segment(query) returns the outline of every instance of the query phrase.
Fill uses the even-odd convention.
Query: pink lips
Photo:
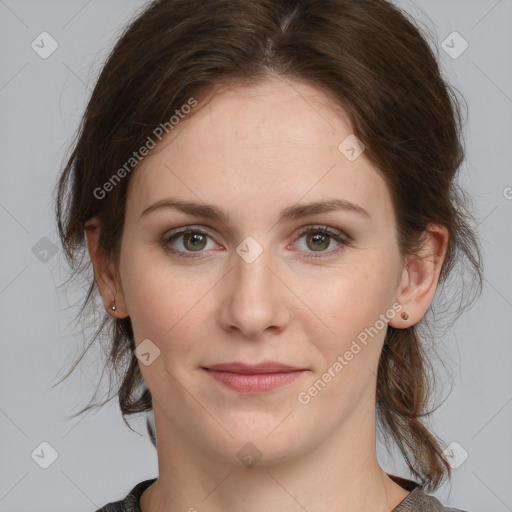
[[[290,366],[275,362],[269,361],[253,365],[237,362],[212,365],[204,369],[215,379],[235,391],[247,393],[259,393],[273,390],[293,381],[303,374],[305,369]]]

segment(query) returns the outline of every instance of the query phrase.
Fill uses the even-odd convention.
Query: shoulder
[[[425,493],[424,489],[418,482],[388,473],[389,477],[403,488],[410,491],[409,494],[390,512],[469,512],[461,509],[444,507],[440,501],[435,497]]]
[[[157,478],[150,479],[140,482],[134,486],[126,496],[121,500],[109,502],[101,508],[95,512],[141,512],[139,501],[143,493],[151,484],[155,482]]]
[[[461,509],[445,507],[442,504],[436,497],[426,494],[421,487],[418,487],[413,490],[408,495],[392,512],[469,512]]]

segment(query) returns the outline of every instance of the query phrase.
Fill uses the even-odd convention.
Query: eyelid
[[[181,234],[192,231],[193,232],[200,232],[206,234],[212,238],[214,238],[212,234],[209,230],[211,228],[207,227],[198,225],[185,225],[178,228],[176,228],[166,231],[162,237],[164,240],[169,238],[175,235]]]
[[[333,235],[336,235],[344,238],[347,243],[352,241],[352,239],[346,232],[346,231],[325,225],[319,224],[312,224],[303,228],[299,228],[296,237],[300,237],[311,231],[325,231]],[[178,228],[175,228],[165,232],[162,238],[167,239],[174,235],[192,231],[202,232],[214,239],[215,237],[210,230],[211,228],[207,226],[197,225],[185,225]]]
[[[352,238],[345,232],[339,229],[333,228],[329,226],[325,225],[315,224],[317,225],[312,225],[307,227],[300,230],[297,236],[300,237],[311,232],[318,232],[322,231],[328,234],[333,237],[338,237],[343,239],[346,244],[352,241]]]

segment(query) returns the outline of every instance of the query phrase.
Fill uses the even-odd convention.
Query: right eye
[[[166,234],[162,241],[162,244],[167,251],[180,257],[191,258],[196,258],[201,257],[201,253],[204,251],[207,244],[207,239],[211,237],[206,232],[188,227],[177,232]],[[175,243],[178,239],[182,239],[178,244],[184,249],[176,249],[176,247],[171,244]],[[195,255],[191,254],[195,252],[200,254]]]

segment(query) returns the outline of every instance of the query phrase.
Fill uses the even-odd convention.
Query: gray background
[[[65,372],[88,338],[78,333],[73,321],[82,290],[56,289],[68,273],[61,251],[53,252],[57,238],[50,201],[52,189],[96,77],[107,54],[124,25],[145,2],[132,0],[0,0],[1,68],[0,72],[1,152],[0,218],[2,243],[0,273],[1,348],[0,367],[0,512],[95,510],[109,501],[123,497],[137,482],[157,475],[157,453],[145,435],[144,416],[131,417],[136,434],[125,427],[115,399],[103,408],[71,420],[70,416],[89,401],[101,377],[100,351],[93,348],[76,371],[60,386],[50,388]],[[512,0],[434,0],[415,2],[405,0],[398,3],[433,33],[445,75],[466,98],[470,110],[466,130],[467,158],[462,170],[462,182],[474,197],[486,266],[484,295],[443,339],[438,351],[446,367],[437,364],[445,401],[433,416],[434,431],[448,444],[458,442],[453,463],[458,464],[462,448],[469,456],[453,472],[453,481],[435,493],[444,503],[473,512],[512,510],[512,347],[509,322],[512,312],[512,280],[510,269],[512,202],[511,146],[512,142]],[[441,44],[454,30],[460,33],[470,46],[459,58],[451,58]],[[44,60],[30,45],[45,30],[59,43],[56,51]],[[46,440],[59,455],[47,469],[42,469],[31,454]],[[408,476],[399,459],[394,464],[379,445],[379,457],[386,470]]]

